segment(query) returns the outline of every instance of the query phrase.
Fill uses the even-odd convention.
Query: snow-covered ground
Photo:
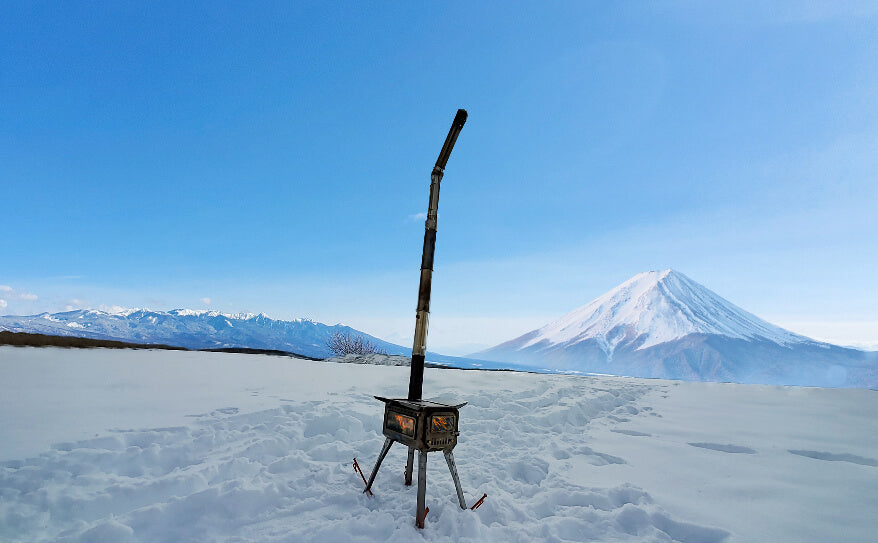
[[[426,369],[425,396],[470,403],[461,410],[461,438],[455,454],[468,503],[489,494],[480,510],[460,511],[442,455],[429,455],[426,530],[414,528],[415,488],[403,486],[404,449],[392,447],[369,498],[351,467],[353,456],[369,471],[383,442],[380,430],[383,405],[371,395],[404,396],[409,368],[321,362],[255,355],[158,351],[77,350],[0,347],[0,541],[674,541],[873,541],[878,526],[878,391],[792,388],[598,377]]]

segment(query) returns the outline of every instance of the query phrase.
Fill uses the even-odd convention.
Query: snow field
[[[383,405],[371,395],[400,396],[407,390],[408,368],[329,363],[250,355],[168,352],[0,348],[0,421],[0,541],[682,541],[869,541],[878,525],[868,512],[878,508],[878,423],[873,421],[878,395],[872,391],[692,384],[653,380],[429,369],[425,372],[425,396],[448,402],[469,401],[461,410],[461,437],[454,452],[468,504],[488,493],[479,511],[460,511],[442,454],[429,454],[426,530],[414,528],[415,488],[402,485],[406,449],[394,444],[376,479],[373,498],[362,494],[363,483],[350,466],[355,455],[368,476],[384,439],[380,433]],[[41,404],[54,397],[71,423],[63,433],[57,423],[28,414],[49,412]],[[30,432],[4,423],[16,418],[28,423]],[[71,370],[55,382],[49,375],[60,368]],[[113,404],[118,417],[104,411]]]

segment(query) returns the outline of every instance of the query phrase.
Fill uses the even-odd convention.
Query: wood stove
[[[382,429],[386,439],[365,488],[364,492],[371,494],[371,488],[380,466],[394,442],[398,442],[409,448],[405,473],[405,485],[411,485],[415,451],[419,451],[416,526],[423,528],[426,514],[425,501],[427,453],[442,451],[454,481],[460,508],[467,509],[452,452],[457,443],[459,432],[459,408],[466,404],[452,405],[423,400],[422,393],[433,267],[438,217],[438,202],[440,185],[448,159],[467,118],[467,112],[460,108],[457,113],[432,171],[427,215],[426,220],[412,358],[408,397],[392,399],[375,396],[386,405]],[[355,458],[355,469],[359,469]],[[484,497],[474,507],[481,504]]]
[[[456,446],[458,434],[459,409],[467,403],[451,405],[425,400],[391,399],[375,396],[375,398],[385,403],[385,411],[383,427],[383,433],[387,438],[420,451],[429,452],[451,450]]]
[[[451,405],[427,400],[391,399],[375,396],[375,398],[385,403],[383,430],[386,440],[363,492],[369,493],[380,466],[395,441],[409,448],[405,482],[406,486],[411,484],[411,468],[414,452],[419,451],[418,474],[418,489],[416,523],[419,528],[423,528],[426,512],[425,501],[427,452],[442,451],[452,477],[461,509],[467,508],[452,451],[457,444],[459,415],[459,411],[466,403]]]

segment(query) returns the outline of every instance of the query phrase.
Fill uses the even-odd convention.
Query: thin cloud
[[[112,314],[119,314],[127,311],[127,308],[117,305],[111,305],[109,306],[105,305],[101,305],[97,308],[101,311]]]
[[[833,0],[829,1],[794,3],[780,7],[776,10],[780,20],[784,22],[810,23],[840,20],[852,20],[874,17],[878,12],[878,6],[873,1],[863,0]]]
[[[84,300],[76,299],[70,299],[65,306],[65,311],[73,311],[79,309],[84,309],[88,308],[88,302]]]
[[[7,300],[0,299],[0,309],[3,309],[7,307],[8,305],[9,304],[5,301]]]
[[[423,212],[421,213],[414,214],[408,216],[408,219],[412,221],[422,220],[426,220],[427,216],[427,212]]]
[[[17,290],[10,286],[6,285],[0,285],[0,292],[4,293],[4,298],[8,300],[13,300],[34,301],[38,299],[38,296],[35,294]]]
[[[211,298],[207,297],[205,297],[201,299],[201,302],[205,305],[210,305],[211,303]]]

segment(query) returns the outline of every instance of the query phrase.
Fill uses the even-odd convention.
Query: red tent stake
[[[355,470],[361,477],[365,485],[366,484],[367,484],[366,480],[362,471],[358,464],[358,463],[355,457],[354,456],[353,462],[353,466]],[[368,495],[372,496],[373,494],[370,489],[367,488],[365,491]]]
[[[419,519],[416,518],[416,525],[419,529],[423,529],[426,517],[430,510],[428,506],[424,512],[423,516]]]

